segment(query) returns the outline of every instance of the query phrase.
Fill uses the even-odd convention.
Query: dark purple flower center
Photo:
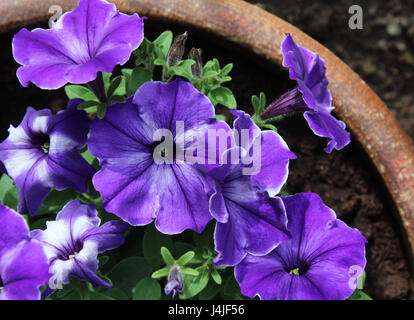
[[[3,280],[2,279],[0,275],[0,292],[1,292],[4,286]]]
[[[50,138],[49,135],[45,134],[35,134],[32,138],[32,142],[34,146],[35,146],[44,153],[47,154],[49,153],[50,142]]]
[[[300,261],[297,265],[285,267],[285,271],[290,274],[294,275],[301,276],[305,275],[308,271],[310,267],[310,264],[305,261]]]
[[[83,248],[83,243],[80,241],[78,240],[74,242],[73,246],[61,248],[60,253],[57,257],[61,260],[68,260],[76,256]]]
[[[174,160],[175,161],[179,152],[183,155],[184,153],[182,149],[175,143],[171,144],[173,145],[168,148],[166,147],[158,147],[165,141],[164,137],[161,141],[157,141],[153,143],[150,147],[154,160],[157,159],[164,159],[169,158]]]

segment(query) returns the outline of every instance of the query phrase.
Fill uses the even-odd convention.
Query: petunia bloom
[[[290,239],[287,224],[286,214],[282,200],[277,197],[270,197],[269,193],[273,196],[277,195],[287,179],[289,160],[296,158],[281,137],[273,131],[261,131],[254,123],[250,116],[242,111],[233,110],[234,120],[234,147],[224,152],[224,157],[231,157],[232,151],[236,151],[241,159],[233,164],[229,158],[226,164],[215,166],[208,173],[215,181],[215,192],[210,199],[210,212],[217,221],[215,233],[215,244],[218,255],[213,262],[218,265],[237,265],[247,254],[262,255],[267,254],[282,242]],[[257,172],[248,172],[253,174],[247,174],[243,170],[252,165],[259,165]],[[251,161],[243,161],[242,157],[251,157]],[[254,149],[255,143],[260,148]]]
[[[123,234],[128,229],[128,225],[122,221],[110,221],[99,227],[101,221],[97,216],[97,212],[94,205],[83,204],[78,200],[72,200],[57,214],[56,221],[48,221],[46,230],[36,230],[32,231],[32,237],[42,243],[50,265],[50,271],[55,288],[49,286],[48,290],[52,290],[58,288],[59,284],[68,284],[71,276],[76,276],[82,280],[90,282],[94,287],[101,286],[108,289],[111,285],[99,278],[96,274],[98,267],[98,261],[97,257],[99,253],[116,248],[123,244],[125,239]]]
[[[288,228],[292,235],[292,239],[279,245],[274,251],[264,256],[258,256],[248,255],[235,269],[235,276],[241,288],[243,294],[250,297],[257,295],[262,299],[267,300],[340,300],[348,298],[354,291],[356,282],[366,265],[365,252],[365,244],[366,240],[357,229],[350,228],[345,223],[338,219],[333,211],[323,203],[319,196],[313,193],[302,193],[296,195],[283,198],[288,218]]]
[[[96,78],[98,72],[112,72],[114,67],[118,64],[123,64],[128,61],[132,52],[139,46],[143,39],[143,19],[136,14],[128,15],[118,12],[114,4],[101,0],[80,0],[78,5],[73,11],[65,13],[50,29],[44,29],[38,28],[31,31],[24,29],[20,30],[13,38],[13,55],[16,61],[22,65],[17,71],[17,75],[21,84],[27,88],[29,81],[43,89],[56,89],[63,86],[67,83],[82,84],[90,82]]]
[[[210,128],[214,128],[216,124],[213,106],[207,97],[195,89],[190,83],[178,78],[171,83],[148,82],[141,86],[133,98],[129,98],[126,102],[109,106],[105,118],[101,120],[95,119],[92,124],[88,146],[91,153],[100,160],[103,169],[93,176],[94,186],[102,196],[104,209],[115,214],[132,225],[146,225],[156,219],[155,224],[159,231],[166,234],[175,234],[190,229],[201,232],[210,219],[208,194],[209,186],[205,174],[197,170],[195,165],[177,156],[182,152],[184,153],[191,142],[190,136],[204,136]],[[157,151],[163,142],[158,133],[164,132],[173,146],[166,154],[172,161],[159,161],[157,155],[166,152],[162,150]]]
[[[165,294],[168,296],[172,293],[172,299],[173,297],[174,299],[177,294],[182,294],[183,292],[183,277],[182,272],[179,266],[176,266],[172,267],[168,275],[168,281],[164,289]]]
[[[58,190],[69,188],[81,193],[86,192],[87,182],[95,172],[94,167],[88,164],[78,151],[86,143],[89,124],[84,111],[77,111],[77,105],[83,100],[74,99],[69,102],[67,109],[53,116],[48,108],[37,111],[29,107],[20,125],[16,128],[10,126],[9,131],[9,136],[0,146],[0,160],[4,165],[8,174],[13,180],[17,187],[19,194],[18,212],[23,213],[35,214],[52,187]]]
[[[282,43],[281,49],[284,57],[283,66],[289,67],[289,71],[290,79],[297,81],[298,87],[282,95],[277,101],[272,104],[262,113],[261,118],[265,120],[292,112],[304,112],[304,116],[313,132],[319,136],[328,138],[328,143],[325,149],[326,153],[331,153],[334,148],[340,150],[350,143],[350,133],[345,130],[346,126],[344,122],[336,119],[331,113],[334,108],[332,105],[332,97],[328,87],[329,82],[325,75],[326,69],[324,61],[319,55],[296,44],[289,33]]]
[[[0,300],[35,300],[40,299],[40,294],[39,287],[45,284],[50,277],[48,272],[49,268],[46,256],[41,244],[29,237],[29,229],[23,217],[17,213],[0,203],[0,217],[1,221],[0,230]]]

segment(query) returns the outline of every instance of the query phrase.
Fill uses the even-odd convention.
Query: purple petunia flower
[[[346,299],[353,293],[358,276],[362,274],[366,264],[365,253],[365,244],[366,240],[357,229],[350,228],[345,223],[338,219],[333,211],[323,203],[319,196],[313,193],[304,193],[283,198],[288,218],[288,228],[292,235],[292,240],[282,243],[273,251],[267,255],[261,257],[249,255],[235,268],[235,276],[244,295],[251,297],[259,295],[261,299],[270,300],[274,299],[289,300],[309,300],[318,299],[339,300]]]
[[[36,230],[32,231],[32,237],[43,244],[50,266],[50,271],[53,275],[54,286],[60,283],[68,284],[71,276],[75,276],[83,280],[91,283],[94,287],[101,286],[107,289],[111,285],[99,278],[96,274],[98,267],[98,261],[97,257],[99,253],[116,248],[123,244],[125,240],[123,233],[128,229],[128,225],[122,221],[110,221],[99,227],[100,220],[97,216],[97,212],[94,205],[83,204],[78,200],[72,200],[57,214],[56,221],[48,221],[46,230]]]
[[[187,228],[201,233],[207,223],[212,219],[209,213],[208,195],[209,185],[204,173],[200,172],[194,165],[178,158],[178,153],[187,148],[191,136],[203,136],[211,128],[215,128],[214,108],[208,98],[197,90],[189,83],[180,79],[177,79],[171,83],[149,82],[141,86],[133,98],[127,99],[126,103],[110,105],[103,120],[95,119],[92,124],[88,144],[90,152],[101,161],[102,169],[93,178],[94,187],[101,193],[104,207],[107,211],[115,214],[132,225],[146,225],[156,219],[155,224],[159,231],[168,234],[180,233]],[[154,155],[162,142],[153,140],[159,130],[169,132],[174,151],[170,149],[171,162],[159,163]],[[178,130],[181,122],[183,130]]]
[[[297,81],[298,87],[282,95],[277,101],[272,104],[262,113],[261,118],[265,120],[285,114],[297,111],[304,112],[304,116],[308,123],[311,129],[316,135],[328,138],[329,141],[325,151],[330,154],[334,148],[340,150],[350,143],[350,134],[345,129],[345,123],[337,119],[331,115],[333,109],[331,93],[328,88],[329,82],[325,75],[326,68],[324,64],[324,60],[317,54],[297,45],[289,34],[282,43],[281,49],[284,57],[283,66],[289,67],[289,74],[291,79]]]
[[[234,124],[235,146],[225,152],[224,157],[230,156],[233,151],[237,152],[241,160],[234,164],[229,161],[225,164],[211,168],[206,166],[208,174],[215,179],[215,192],[210,199],[210,212],[217,221],[215,233],[215,244],[218,255],[213,262],[218,265],[236,265],[248,254],[263,255],[268,253],[283,241],[291,239],[286,227],[287,221],[284,206],[281,198],[273,198],[269,196],[268,192],[273,196],[277,195],[287,179],[289,160],[296,158],[281,137],[273,131],[261,131],[254,123],[250,116],[242,111],[232,110],[235,119]],[[252,165],[261,165],[247,175],[243,170]],[[248,161],[244,161],[243,157],[253,157]],[[255,150],[255,143],[260,149]]]
[[[0,218],[1,222],[0,229],[0,300],[33,300],[40,299],[40,294],[39,287],[45,284],[50,277],[48,272],[49,268],[46,256],[41,244],[29,237],[29,229],[23,217],[17,213],[0,203]]]
[[[67,110],[62,111],[55,115],[48,109],[36,111],[29,106],[23,120],[17,128],[10,126],[9,131],[9,136],[0,146],[0,160],[4,165],[8,174],[13,180],[17,187],[19,194],[18,212],[23,213],[35,214],[52,187],[58,190],[69,188],[81,193],[86,192],[87,180],[91,178],[95,171],[93,166],[89,165],[78,151],[86,143],[89,126],[85,112],[77,110],[77,105],[83,100],[74,99],[69,102]]]
[[[102,0],[80,0],[78,6],[71,12],[66,13],[48,30],[37,28],[30,32],[26,29],[20,30],[13,39],[13,55],[16,61],[22,65],[17,71],[17,75],[21,84],[27,88],[29,80],[42,89],[56,89],[68,83],[82,84],[94,80],[99,72],[111,72],[117,64],[123,64],[127,62],[132,52],[139,46],[143,39],[143,19],[136,14],[132,15],[127,15],[117,11],[115,5]]]
[[[176,294],[182,294],[183,292],[183,277],[182,272],[179,266],[176,266],[172,267],[168,275],[168,281],[164,289],[165,294],[168,296],[172,293],[172,298],[175,298]]]

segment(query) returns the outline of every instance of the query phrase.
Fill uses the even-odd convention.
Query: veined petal
[[[23,217],[13,210],[1,204],[0,201],[0,219],[2,223],[0,231],[0,253],[10,247],[14,247],[18,243],[23,240],[27,239],[29,235],[29,230],[26,222]]]
[[[15,60],[23,66],[18,69],[17,75],[22,85],[26,87],[30,81],[44,89],[57,89],[68,82],[81,84],[94,80],[99,72],[111,72],[116,65],[127,62],[133,50],[137,49],[143,38],[143,19],[136,14],[128,15],[118,12],[115,5],[102,0],[80,0],[78,5],[73,11],[65,13],[50,29],[35,29],[30,32],[24,28],[13,38],[13,53]]]
[[[140,117],[147,123],[153,124],[155,129],[167,129],[171,131],[175,137],[176,129],[177,121],[183,122],[185,130],[189,130],[209,120],[214,118],[214,108],[209,99],[204,95],[193,87],[192,84],[179,78],[169,83],[155,82],[147,82],[140,87],[134,96],[133,101],[138,107]]]
[[[14,247],[7,251],[2,253],[0,257],[0,273],[4,286],[3,290],[0,294],[0,300],[6,299],[9,300],[33,300],[40,299],[40,294],[39,287],[45,284],[51,275],[48,273],[49,267],[42,247],[38,242],[27,240],[23,240]]]
[[[310,128],[316,135],[328,138],[329,140],[327,147],[326,147],[324,152],[331,153],[334,148],[340,150],[351,142],[350,133],[345,130],[346,124],[342,121],[338,120],[329,114],[319,113],[310,111],[304,112],[304,116],[308,123]]]
[[[267,195],[258,193],[254,190],[249,181],[248,177],[245,178],[236,180],[223,186],[223,195],[229,215],[227,223],[217,223],[216,227],[215,236],[216,251],[219,253],[214,262],[219,265],[236,265],[249,253],[255,255],[263,255],[268,253],[276,247],[282,242],[291,238],[286,226],[287,222],[285,210],[282,201],[278,198],[271,198]]]
[[[258,295],[263,299],[280,299],[311,300],[316,299],[331,300],[346,299],[351,295],[355,288],[358,277],[362,274],[366,264],[365,253],[365,239],[358,230],[350,228],[343,222],[337,219],[335,213],[325,205],[317,195],[312,193],[304,193],[282,198],[288,215],[288,228],[292,235],[292,240],[281,243],[275,250],[265,256],[255,257],[248,255],[235,269],[236,278],[240,285],[243,293],[251,297]]]

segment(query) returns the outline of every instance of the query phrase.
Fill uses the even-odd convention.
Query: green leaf
[[[194,251],[190,251],[184,254],[177,260],[177,264],[181,266],[183,266],[190,262],[193,258],[195,254]]]
[[[210,92],[209,95],[213,97],[215,101],[231,109],[235,109],[237,107],[237,103],[231,90],[225,87],[218,87]]]
[[[109,260],[109,257],[105,255],[102,255],[98,257],[99,265],[101,267],[106,264]]]
[[[151,277],[155,279],[156,279],[168,276],[169,272],[169,268],[163,268],[161,269],[160,269],[152,273]]]
[[[173,34],[171,31],[167,30],[168,31],[164,31],[157,39],[152,42],[161,49],[164,56],[165,57],[166,57],[171,46],[173,39]]]
[[[0,179],[0,201],[4,202],[3,201],[6,194],[10,189],[15,188],[15,187],[13,184],[13,182],[9,176],[3,173]]]
[[[173,266],[175,264],[175,260],[168,249],[165,247],[161,247],[161,255],[164,261],[167,266]]]
[[[114,287],[113,287],[109,289],[104,291],[104,293],[105,295],[113,298],[116,300],[129,300],[129,298],[121,289]]]
[[[133,300],[159,300],[161,296],[161,288],[159,284],[156,280],[149,278],[145,278],[141,280],[140,280],[133,290]]]
[[[183,294],[179,296],[182,299],[188,299],[193,297],[202,291],[207,285],[209,278],[209,273],[207,269],[201,267],[199,271],[201,273],[197,276],[193,276],[185,275],[184,277]]]
[[[142,257],[128,257],[117,264],[113,268],[108,274],[108,277],[113,281],[113,286],[119,288],[129,296],[132,294],[132,290],[140,280],[146,277],[150,276],[152,268]]]
[[[201,233],[194,233],[193,238],[194,238],[194,242],[198,248],[205,247],[214,248],[214,235],[215,223],[212,221],[207,224],[207,225]]]
[[[219,285],[221,285],[222,281],[222,279],[220,275],[216,269],[214,267],[211,271],[211,275],[213,280]]]
[[[358,277],[357,284],[357,289],[361,289],[361,291],[364,287],[365,282],[366,278],[366,273],[364,270],[363,272],[359,278]]]
[[[83,110],[88,109],[89,111],[91,107],[98,106],[99,104],[99,102],[92,100],[88,101],[85,101],[79,104],[77,107],[78,110]]]
[[[122,103],[126,101],[124,100],[126,100],[124,96],[118,95],[114,95],[110,98],[110,102],[111,104],[114,103]]]
[[[216,120],[221,121],[226,121],[227,119],[225,115],[217,114],[215,115],[216,119]]]
[[[56,214],[71,200],[75,199],[75,194],[72,190],[68,189],[62,191],[58,191],[54,189],[52,189],[44,201],[36,214],[36,217],[47,214]]]
[[[372,300],[372,298],[370,297],[365,293],[361,290],[360,289],[356,289],[354,292],[347,300]]]
[[[144,68],[137,67],[133,69],[122,69],[122,73],[123,73],[125,77],[125,81],[126,95],[128,96],[133,95],[142,84],[146,82],[151,81],[152,77],[152,73]]]
[[[146,227],[143,239],[143,253],[144,257],[153,267],[158,268],[163,265],[163,260],[160,254],[161,246],[168,248],[171,252],[173,247],[173,243],[170,236],[161,233],[155,228],[153,224]]]
[[[97,111],[97,115],[99,119],[103,119],[104,118],[106,113],[107,107],[106,103],[99,103],[98,106]]]
[[[192,80],[193,77],[191,67],[195,62],[195,61],[190,59],[186,59],[181,61],[176,65],[170,68],[169,70],[173,72],[174,72],[175,75],[183,77],[189,80]]]
[[[231,63],[227,64],[221,71],[221,75],[224,76],[228,75],[232,69],[233,68],[233,64]]]
[[[199,300],[211,300],[215,298],[219,292],[221,288],[221,287],[214,282],[215,281],[210,281],[204,290],[201,291],[198,297]]]
[[[96,101],[100,101],[99,100],[92,91],[88,88],[84,86],[78,85],[66,85],[65,88],[66,95],[67,95],[69,99],[80,98],[86,101],[90,101],[91,100]]]
[[[116,76],[111,82],[107,91],[107,95],[108,97],[112,97],[115,92],[121,84],[123,77],[121,76]]]
[[[189,268],[183,267],[185,268],[181,268],[182,273],[186,275],[193,276],[197,276],[199,275],[199,271],[195,270],[196,269]]]
[[[85,150],[85,151],[81,153],[82,157],[90,164],[92,164],[93,163],[95,159],[92,155],[88,149]]]
[[[229,278],[227,278],[222,287],[222,289],[223,295],[225,299],[229,299],[231,300],[240,298],[241,294],[240,288],[238,283],[236,281],[233,274],[231,274]]]
[[[177,241],[178,242],[174,242],[174,251],[173,249],[174,256],[180,256],[187,252],[192,250],[194,249],[194,245],[189,244],[189,243]]]
[[[11,189],[7,191],[3,198],[3,202],[2,200],[3,205],[4,205],[14,210],[17,210],[18,200],[18,193],[17,188],[11,188]]]

